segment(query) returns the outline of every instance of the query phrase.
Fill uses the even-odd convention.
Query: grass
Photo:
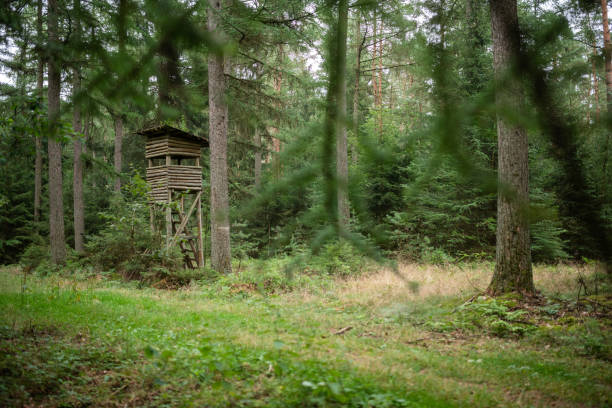
[[[0,396],[0,406],[134,406],[214,406],[497,407],[541,407],[610,406],[612,399],[610,298],[600,286],[594,294],[594,267],[551,266],[535,268],[536,285],[547,297],[528,305],[514,298],[494,299],[483,297],[464,302],[485,287],[491,273],[491,264],[445,267],[400,264],[397,272],[385,269],[364,276],[341,280],[301,277],[308,283],[288,288],[284,282],[272,290],[266,280],[254,285],[249,264],[241,274],[173,291],[147,288],[92,277],[79,279],[54,275],[46,277],[27,276],[25,283],[19,268],[0,269]],[[588,296],[578,297],[578,278],[587,284]]]

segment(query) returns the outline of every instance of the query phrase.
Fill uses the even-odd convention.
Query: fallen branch
[[[349,331],[353,328],[352,326],[348,326],[343,328],[342,328],[333,333],[335,335],[340,335],[345,333]]]

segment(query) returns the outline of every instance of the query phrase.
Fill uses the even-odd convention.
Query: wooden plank
[[[169,247],[171,247],[176,241],[181,233],[193,211],[197,202],[201,195],[201,191],[197,194],[196,198],[192,204],[187,214],[183,219],[172,240]]]

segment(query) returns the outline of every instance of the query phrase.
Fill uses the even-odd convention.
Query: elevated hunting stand
[[[202,233],[202,210],[201,206],[202,184],[202,169],[200,165],[201,147],[208,147],[208,141],[202,137],[196,136],[167,125],[161,125],[136,132],[146,138],[145,156],[148,161],[146,172],[146,179],[151,188],[149,197],[151,218],[151,229],[155,230],[155,206],[165,207],[166,247],[171,248],[175,245],[179,246],[184,258],[184,267],[193,268],[204,266],[204,257]],[[195,225],[192,218],[195,209]],[[190,232],[195,227],[195,233]]]

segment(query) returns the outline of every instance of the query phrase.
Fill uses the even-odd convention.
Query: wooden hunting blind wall
[[[146,137],[145,154],[148,164],[146,171],[146,179],[150,186],[149,200],[151,207],[151,228],[154,229],[154,206],[165,207],[166,241],[167,249],[177,244],[183,253],[185,266],[191,268],[204,265],[201,200],[202,188],[202,170],[200,163],[201,147],[208,147],[208,141],[201,137],[193,135],[176,128],[166,125],[162,125],[142,130],[136,133]],[[193,226],[195,220],[195,233],[190,233]],[[188,211],[185,213],[187,203]]]

